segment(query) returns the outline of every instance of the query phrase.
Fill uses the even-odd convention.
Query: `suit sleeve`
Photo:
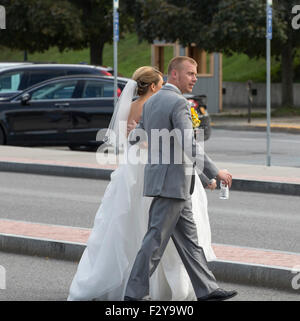
[[[204,145],[200,142],[195,139],[194,135],[194,131],[192,125],[191,113],[187,101],[183,98],[175,105],[173,110],[172,117],[173,126],[174,126],[177,139],[183,150],[185,156],[189,159],[192,164],[196,163],[195,168],[201,179],[201,174],[203,174],[210,179],[216,177],[219,171],[213,161],[208,157],[204,151]]]

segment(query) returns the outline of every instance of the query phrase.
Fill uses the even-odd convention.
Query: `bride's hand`
[[[141,142],[139,145],[140,148],[143,149],[147,149],[148,147],[148,143],[144,141],[145,142]]]
[[[130,121],[132,122],[128,122],[127,127],[127,137],[131,131],[136,128],[137,124],[138,123],[134,120]]]

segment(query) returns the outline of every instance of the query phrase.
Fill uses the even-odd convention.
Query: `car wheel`
[[[78,146],[72,145],[70,145],[68,146],[70,150],[74,151],[79,150],[80,147]]]
[[[4,145],[6,141],[4,132],[2,128],[0,126],[0,145]]]

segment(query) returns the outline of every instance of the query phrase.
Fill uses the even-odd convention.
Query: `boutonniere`
[[[195,108],[191,107],[191,111],[192,123],[193,128],[195,129],[199,127],[201,123],[201,119],[200,121],[197,111],[196,112]]]

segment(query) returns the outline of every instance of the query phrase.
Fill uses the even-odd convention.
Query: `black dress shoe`
[[[127,296],[125,296],[124,299],[124,301],[138,301],[140,300]]]
[[[227,300],[237,295],[237,291],[233,290],[234,291],[227,291],[220,288],[217,289],[211,293],[205,296],[201,297],[196,300],[201,301],[220,301]]]

